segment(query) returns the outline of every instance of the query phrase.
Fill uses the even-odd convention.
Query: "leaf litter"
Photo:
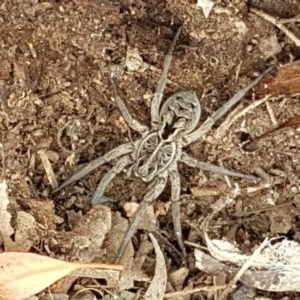
[[[176,27],[184,21],[184,32],[174,55],[166,95],[184,89],[194,90],[200,95],[205,87],[209,92],[202,100],[203,114],[208,115],[240,87],[271,61],[283,65],[292,60],[294,68],[291,76],[276,77],[269,87],[276,97],[284,92],[291,96],[299,92],[299,73],[295,63],[300,53],[289,39],[268,22],[249,12],[253,1],[205,1],[215,4],[207,19],[196,5],[185,1],[146,1],[102,3],[95,1],[75,0],[65,2],[13,3],[4,0],[1,10],[2,40],[0,68],[1,101],[0,122],[4,150],[7,156],[6,169],[10,197],[9,205],[1,211],[12,220],[5,224],[13,228],[12,234],[7,230],[8,242],[2,244],[2,249],[16,250],[24,240],[28,239],[27,249],[32,243],[32,249],[63,260],[88,260],[111,261],[128,221],[117,212],[124,212],[124,203],[139,201],[144,191],[139,182],[116,179],[108,192],[111,198],[118,201],[109,205],[107,225],[111,216],[111,228],[100,222],[102,208],[93,216],[97,221],[83,223],[84,217],[91,209],[87,196],[95,189],[100,175],[90,177],[72,187],[57,198],[50,194],[55,176],[61,180],[81,164],[104,152],[127,137],[128,131],[111,101],[110,89],[105,76],[112,64],[121,65],[120,91],[133,115],[140,120],[148,120],[149,101],[153,93],[166,47]],[[250,213],[255,221],[250,228],[257,236],[250,236],[251,246],[247,245],[247,231],[231,236],[245,242],[242,246],[249,251],[263,231],[255,230],[263,224],[256,212],[265,212],[268,219],[271,211],[292,202],[284,228],[275,222],[284,214],[271,216],[271,225],[263,234],[280,234],[290,229],[295,240],[299,205],[290,191],[299,189],[299,156],[297,152],[297,129],[278,131],[260,152],[246,155],[238,149],[240,133],[249,133],[255,137],[276,127],[269,112],[273,110],[275,118],[280,125],[294,115],[299,115],[299,98],[259,99],[256,90],[236,109],[228,118],[234,120],[220,138],[209,133],[205,143],[191,145],[190,150],[198,157],[204,157],[230,168],[238,166],[245,172],[257,172],[272,180],[256,184],[241,182],[241,188],[246,196],[222,215],[239,224],[243,224],[243,217]],[[170,229],[170,211],[166,210],[166,215],[157,214],[157,203],[154,208],[155,224],[145,221],[129,248],[125,262],[132,270],[127,276],[127,283],[119,286],[130,290],[122,293],[123,300],[138,297],[138,291],[144,291],[151,280],[155,266],[152,246],[143,232],[159,229],[165,240],[158,240],[166,255],[166,266],[170,278],[166,290],[166,297],[180,299],[201,298],[206,292],[211,299],[222,284],[214,287],[212,283],[213,278],[194,269],[192,264],[187,264],[188,276],[171,280],[172,272],[182,266],[166,250],[166,243],[174,244]],[[186,242],[200,244],[201,237],[197,226],[202,218],[208,215],[209,204],[229,191],[221,177],[189,172],[183,174],[182,218]],[[122,280],[106,279],[110,290],[103,292],[106,286],[91,280],[72,280],[71,286],[82,290],[94,282],[95,289],[107,297]],[[46,151],[52,170],[38,157],[41,149]],[[249,102],[255,105],[236,120],[235,113],[244,108]],[[284,25],[295,35],[299,35],[296,24],[290,21]],[[72,291],[65,287],[57,299],[67,299]],[[276,2],[280,8],[295,0],[266,1],[255,2]],[[246,271],[249,281],[256,270],[252,268]],[[34,221],[23,214],[17,215],[18,211],[32,214]],[[194,204],[194,210],[188,214],[186,207],[190,204]],[[220,236],[226,236],[226,226],[220,229]],[[167,195],[162,195],[161,203],[167,202]],[[92,233],[88,226],[101,231]],[[55,161],[49,155],[51,151],[56,155]],[[19,233],[17,246],[15,236],[18,229]],[[277,192],[281,198],[272,197]],[[231,275],[238,273],[238,266]],[[101,246],[102,235],[106,236]],[[269,93],[264,89],[263,96]],[[96,251],[89,251],[89,246]],[[118,123],[120,131],[115,128]]]
[[[287,240],[286,238],[276,237],[270,239],[266,239],[258,248],[259,252],[255,250],[252,255],[243,254],[235,245],[225,240],[214,239],[210,239],[207,233],[209,222],[215,214],[219,212],[227,205],[233,201],[233,198],[228,197],[219,199],[215,204],[213,213],[205,219],[202,226],[207,248],[210,254],[215,259],[211,259],[202,251],[195,248],[196,267],[205,272],[224,272],[231,276],[235,273],[239,273],[238,266],[242,268],[247,264],[247,267],[240,275],[238,279],[249,286],[263,290],[279,292],[290,291],[300,291],[300,279],[299,275],[300,269],[300,246],[299,242]],[[238,267],[232,267],[225,270],[228,266],[222,262],[234,264]]]
[[[66,262],[40,255],[31,253],[11,252],[0,253],[0,300],[23,300],[41,291],[52,284],[56,281],[73,271],[83,268],[98,268],[116,270],[118,271],[123,270],[123,266],[119,265],[96,263],[86,263]]]
[[[33,215],[23,211],[18,212],[15,221],[15,230],[11,225],[11,215],[7,210],[10,203],[7,193],[7,184],[5,180],[0,183],[0,215],[2,219],[0,230],[1,235],[7,252],[0,253],[0,299],[7,300],[18,300],[24,299],[42,290],[61,278],[69,274],[69,283],[74,282],[78,277],[105,278],[108,286],[116,286],[120,275],[119,270],[123,270],[123,266],[98,263],[89,263],[99,256],[104,257],[101,248],[102,244],[107,233],[111,227],[111,212],[109,208],[105,206],[98,206],[92,209],[77,221],[71,232],[60,233],[53,230],[51,224],[47,223],[40,223],[36,221]],[[46,234],[52,235],[52,239],[56,239],[59,244],[69,250],[69,257],[80,259],[81,263],[72,263],[25,252],[30,250],[38,236],[42,236]],[[39,214],[34,216],[41,222],[45,220],[41,209],[39,209]],[[49,213],[55,213],[48,206],[43,205],[48,218],[50,217]],[[36,209],[40,207],[37,202],[30,200],[30,207]],[[57,290],[58,293],[66,294],[68,290]],[[110,270],[98,270],[94,268],[104,268]],[[70,283],[66,286],[70,287]]]
[[[0,182],[0,216],[1,222],[0,231],[1,235],[0,238],[4,240],[4,245],[7,247],[8,240],[10,240],[10,237],[13,235],[14,231],[13,227],[11,225],[11,215],[9,211],[8,210],[9,201],[7,193],[7,183],[5,180]]]
[[[158,244],[158,243],[152,234],[150,234],[150,237],[154,247],[156,256],[156,260],[155,273],[153,278],[144,296],[144,300],[154,300],[152,299],[162,300],[164,295],[167,282],[167,273],[165,261],[164,256]]]

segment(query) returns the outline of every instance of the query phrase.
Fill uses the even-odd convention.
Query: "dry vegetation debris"
[[[181,220],[184,226],[184,236],[188,249],[188,258],[182,266],[173,233],[168,188],[150,209],[125,255],[123,262],[128,267],[118,281],[97,281],[81,278],[69,285],[60,296],[66,299],[80,299],[76,292],[88,288],[92,299],[113,299],[117,294],[120,299],[134,299],[145,293],[155,275],[156,257],[146,231],[150,229],[162,248],[168,277],[164,297],[171,299],[212,299],[219,296],[239,267],[225,265],[230,274],[216,274],[207,269],[202,271],[195,268],[194,246],[206,247],[200,224],[211,212],[211,205],[234,190],[240,191],[233,202],[211,220],[208,232],[215,239],[225,239],[238,247],[243,254],[251,255],[265,238],[285,236],[291,244],[299,242],[300,173],[299,138],[298,123],[276,130],[281,125],[300,115],[299,102],[299,14],[299,2],[294,0],[268,1],[215,1],[207,19],[194,1],[180,0],[156,1],[95,1],[78,0],[68,1],[4,1],[0,5],[0,122],[1,136],[0,235],[1,251],[30,251],[69,261],[73,260],[112,262],[135,205],[142,199],[146,185],[135,178],[117,177],[107,190],[107,195],[115,201],[106,206],[92,207],[89,200],[106,166],[57,195],[50,194],[53,188],[86,163],[122,143],[136,139],[135,134],[129,131],[112,100],[111,87],[107,78],[111,67],[118,76],[118,89],[130,111],[136,119],[149,123],[149,108],[166,51],[178,26],[183,24],[183,31],[174,53],[166,90],[166,97],[183,90],[194,90],[201,99],[203,120],[223,104],[238,90],[273,62],[279,66],[279,74],[268,79],[242,102],[204,138],[189,147],[189,152],[198,159],[255,174],[261,178],[258,183],[230,179],[189,169],[182,170]],[[278,293],[253,289],[244,285],[231,295],[232,299],[258,299],[262,296],[271,299],[297,299],[298,292]],[[245,151],[242,145],[276,129],[272,134],[267,134],[253,151]],[[38,299],[50,299],[46,290]],[[210,261],[211,266],[221,262]]]

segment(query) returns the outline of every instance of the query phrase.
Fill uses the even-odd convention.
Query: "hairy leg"
[[[183,147],[199,139],[212,128],[213,125],[225,114],[245,96],[249,90],[259,83],[265,76],[275,69],[275,65],[272,65],[246,87],[240,90],[229,100],[220,108],[204,121],[204,123],[197,129],[193,132],[189,134],[185,139],[184,137],[184,143]]]
[[[159,121],[159,112],[163,96],[163,92],[167,81],[167,74],[171,63],[173,50],[174,50],[176,42],[181,32],[182,28],[181,26],[177,31],[165,57],[163,65],[163,69],[157,85],[153,100],[152,99],[151,108],[151,124],[154,129],[156,129]]]
[[[112,77],[110,75],[109,77],[113,91],[113,96],[115,100],[115,102],[122,116],[129,127],[134,130],[138,132],[143,136],[147,135],[149,131],[148,127],[147,126],[142,124],[138,121],[132,117],[125,104],[118,94],[116,85]]]
[[[113,180],[115,176],[119,173],[127,166],[133,163],[132,159],[128,156],[124,156],[116,162],[116,165],[111,168],[102,178],[95,192],[92,197],[91,202],[94,204],[98,204],[103,203],[109,201],[109,198],[103,195],[108,184]]]
[[[142,218],[148,206],[151,202],[159,197],[159,196],[163,191],[166,185],[168,177],[168,173],[166,172],[162,172],[164,173],[160,174],[154,179],[144,197],[141,203],[131,221],[126,231],[123,239],[120,245],[117,256],[116,261],[117,262],[119,262],[122,257],[127,246],[130,240],[134,234],[137,228],[138,224]]]
[[[102,156],[92,161],[85,166],[74,174],[62,184],[58,187],[54,189],[52,193],[55,193],[61,190],[67,186],[83,177],[92,171],[105,163],[110,162],[110,161],[126,154],[128,154],[134,151],[137,144],[136,142],[134,143],[129,143],[123,144],[113,149]]]
[[[171,185],[171,191],[172,211],[172,215],[175,235],[179,246],[181,250],[183,255],[186,256],[186,251],[183,243],[182,236],[182,229],[180,215],[180,189],[181,191],[180,182],[180,178],[178,170],[176,165],[174,165],[169,172],[170,179]]]
[[[250,175],[237,172],[228,170],[224,168],[207,163],[199,161],[196,159],[183,152],[181,156],[181,157],[180,161],[194,168],[198,168],[202,170],[207,171],[225,176],[230,176],[239,177],[251,180],[257,180],[257,177]]]

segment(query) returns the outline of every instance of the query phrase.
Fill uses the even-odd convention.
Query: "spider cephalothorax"
[[[84,176],[101,165],[114,160],[115,164],[103,177],[92,198],[92,203],[97,204],[105,202],[108,198],[104,196],[105,188],[115,176],[127,167],[133,170],[134,175],[149,183],[149,187],[126,232],[118,252],[117,261],[121,258],[148,205],[162,193],[169,178],[171,184],[172,214],[175,234],[180,248],[185,255],[185,249],[182,239],[179,204],[180,196],[180,178],[177,165],[181,162],[193,167],[223,175],[234,176],[253,180],[257,177],[232,171],[207,163],[196,160],[183,151],[183,147],[199,139],[226,113],[255,85],[268,73],[272,70],[273,65],[246,87],[241,90],[219,109],[209,117],[197,128],[201,113],[201,105],[195,92],[187,91],[176,93],[170,97],[161,105],[164,90],[167,80],[167,73],[170,66],[173,50],[182,28],[179,28],[171,44],[164,61],[162,74],[158,82],[151,106],[151,129],[142,124],[131,116],[124,103],[118,94],[114,79],[110,77],[115,101],[124,119],[130,128],[140,133],[142,137],[136,141],[120,145],[102,156],[92,161],[72,176],[53,192],[56,192]]]

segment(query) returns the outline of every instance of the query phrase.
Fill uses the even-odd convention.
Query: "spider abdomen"
[[[166,170],[173,160],[176,154],[176,146],[175,142],[169,142],[162,139],[157,131],[146,136],[142,141],[137,151],[136,157],[136,161],[133,167],[134,172],[136,176],[141,178],[147,182],[151,181],[156,175]]]

